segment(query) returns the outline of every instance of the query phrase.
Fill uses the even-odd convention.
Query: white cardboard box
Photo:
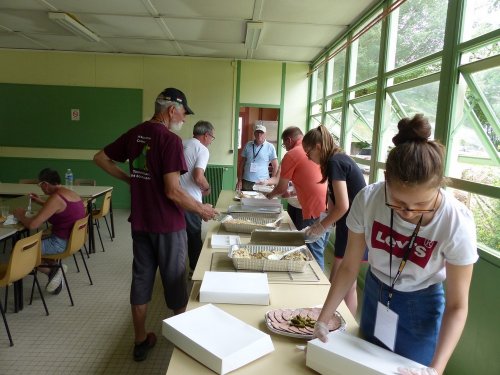
[[[328,342],[324,343],[317,339],[309,341],[307,346],[306,365],[321,374],[326,375],[378,375],[397,374],[397,367],[423,367],[422,365],[362,339],[340,331],[333,331],[328,336]]]
[[[264,305],[269,305],[270,298],[270,294],[267,274],[263,273],[227,272],[214,272],[206,271],[204,275],[200,289],[200,302],[207,303],[222,303],[241,304]]]
[[[203,306],[172,317],[164,320],[162,331],[163,335],[176,346],[218,374],[226,374],[255,360],[275,350],[270,336],[227,313],[211,304]]]

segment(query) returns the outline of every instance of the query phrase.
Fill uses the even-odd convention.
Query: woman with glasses
[[[395,146],[389,153],[386,163],[385,181],[368,186],[359,193],[353,203],[347,221],[349,232],[347,250],[342,264],[334,280],[315,328],[315,336],[326,342],[328,330],[325,324],[335,311],[346,292],[358,275],[360,261],[367,245],[369,268],[366,276],[360,330],[365,339],[428,367],[422,368],[400,369],[400,374],[442,374],[451,355],[461,335],[467,317],[469,288],[474,264],[478,258],[476,244],[475,226],[471,212],[443,189],[444,179],[444,148],[439,142],[429,140],[431,129],[429,122],[420,114],[411,119],[405,118],[398,123],[398,134],[392,139]],[[446,293],[442,286],[446,279]]]
[[[31,193],[30,199],[43,207],[34,216],[26,215],[25,208],[18,208],[13,212],[16,219],[23,224],[26,229],[37,229],[46,221],[52,224],[50,235],[42,239],[42,255],[58,254],[64,252],[72,230],[74,223],[86,215],[84,204],[80,196],[73,191],[61,185],[61,179],[59,173],[53,169],[46,168],[41,171],[38,176],[39,183],[38,183],[44,194],[49,196],[47,200],[41,199],[37,194]],[[52,294],[59,294],[63,286],[63,276],[60,268],[50,268],[41,266],[38,270],[47,274],[49,279],[45,289]],[[46,264],[52,263],[56,261],[46,259],[41,260]]]
[[[322,214],[319,219],[305,231],[307,237],[315,239],[323,235],[331,226],[335,224],[334,262],[331,269],[330,280],[335,277],[343,259],[347,243],[348,231],[346,224],[346,219],[351,205],[357,193],[367,185],[361,170],[350,156],[346,155],[335,143],[334,139],[325,126],[321,125],[309,131],[303,138],[302,145],[308,158],[320,166],[322,176],[321,183],[327,181],[327,195],[324,199],[327,204],[328,211]],[[352,281],[350,289],[346,292],[344,300],[351,313],[356,317],[357,305],[356,279]]]

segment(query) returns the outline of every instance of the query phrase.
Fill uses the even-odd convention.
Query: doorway
[[[279,136],[278,134],[280,110],[276,108],[246,107],[240,107],[239,113],[238,136],[238,155],[236,169],[241,162],[241,154],[246,143],[254,139],[254,127],[258,122],[266,127],[266,140],[274,145],[274,146],[278,154],[278,142]]]

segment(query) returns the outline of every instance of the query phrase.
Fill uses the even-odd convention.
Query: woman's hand
[[[438,373],[435,369],[431,367],[417,368],[407,368],[399,367],[398,370],[398,374],[401,375],[438,375]]]
[[[40,198],[38,194],[34,193],[30,193],[29,196],[32,200],[33,201],[41,205],[42,205],[46,202]]]
[[[316,222],[305,230],[305,235],[308,237],[319,237],[323,235],[326,230],[321,223],[320,219],[319,221],[318,219]]]
[[[315,324],[313,333],[313,337],[315,338],[319,338],[321,341],[326,343],[328,341],[328,337],[327,336],[329,332],[328,325],[321,321],[317,321]]]

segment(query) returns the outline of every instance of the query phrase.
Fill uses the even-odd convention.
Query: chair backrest
[[[19,184],[37,184],[39,182],[38,179],[19,179]]]
[[[74,184],[78,186],[96,186],[96,180],[94,179],[75,179]]]
[[[41,264],[41,241],[42,231],[28,237],[20,239],[16,242],[10,256],[9,263],[4,278],[0,281],[0,285],[4,286],[21,279],[27,275],[36,267]]]
[[[88,222],[88,215],[83,218],[76,221],[73,226],[67,246],[65,252],[66,255],[72,255],[83,247],[85,242],[87,230]]]
[[[111,204],[112,194],[112,190],[111,190],[107,192],[106,192],[104,196],[101,208],[97,214],[93,215],[94,218],[98,218],[106,216],[109,213]]]

